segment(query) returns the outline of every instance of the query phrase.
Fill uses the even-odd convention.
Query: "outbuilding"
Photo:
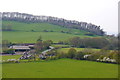
[[[14,49],[16,53],[17,52],[21,52],[28,51],[30,50],[29,46],[25,46],[15,45],[14,46],[10,46],[10,49]]]

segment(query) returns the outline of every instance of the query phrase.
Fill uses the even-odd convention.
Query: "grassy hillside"
[[[61,59],[52,61],[38,62],[22,63],[5,64],[3,64],[3,78],[117,78],[117,77],[118,71],[117,73],[118,66],[115,64],[110,64],[102,63],[87,61],[74,60],[70,59]]]
[[[6,26],[10,25],[11,26],[13,31],[3,31],[3,40],[8,40],[12,42],[19,43],[31,43],[35,42],[37,38],[41,35],[43,39],[44,40],[48,40],[50,39],[54,41],[55,42],[57,42],[61,40],[65,40],[69,38],[74,36],[85,37],[91,37],[91,36],[87,36],[84,34],[89,33],[82,30],[74,29],[70,29],[55,25],[47,23],[25,23],[13,21],[3,21],[3,29]],[[97,35],[93,35],[95,36],[92,36],[93,37],[97,37]],[[63,30],[63,34],[62,32]]]

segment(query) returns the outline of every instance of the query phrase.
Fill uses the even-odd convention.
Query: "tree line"
[[[66,44],[74,46],[72,47],[83,48],[94,48],[98,49],[107,48],[113,50],[118,50],[119,46],[118,48],[118,43],[119,41],[117,37],[111,38],[99,37],[85,38],[75,37],[73,37],[65,41],[59,41],[60,44]]]
[[[101,30],[100,27],[100,26],[95,25],[91,23],[83,22],[81,22],[73,20],[68,20],[61,18],[54,17],[48,16],[36,16],[29,14],[24,13],[12,12],[3,12],[2,15],[2,20],[10,20],[24,22],[28,23],[33,22],[34,23],[35,22],[36,23],[41,22],[45,22],[56,25],[59,25],[63,27],[77,29],[84,30],[95,34],[98,35],[102,36],[106,34],[105,33],[102,28]]]

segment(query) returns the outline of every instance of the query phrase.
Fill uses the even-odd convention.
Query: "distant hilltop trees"
[[[106,34],[105,33],[101,28],[100,30],[100,26],[97,26],[93,24],[85,22],[81,22],[73,20],[68,20],[61,18],[54,17],[48,16],[36,16],[29,14],[24,13],[12,12],[5,12],[1,13],[2,20],[8,20],[17,21],[30,23],[29,22],[37,23],[44,22],[52,24],[57,25],[68,28],[78,29],[90,32],[95,34],[98,35],[102,36]]]

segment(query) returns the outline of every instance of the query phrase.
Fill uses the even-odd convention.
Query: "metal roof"
[[[30,49],[29,46],[10,46],[11,49]]]

